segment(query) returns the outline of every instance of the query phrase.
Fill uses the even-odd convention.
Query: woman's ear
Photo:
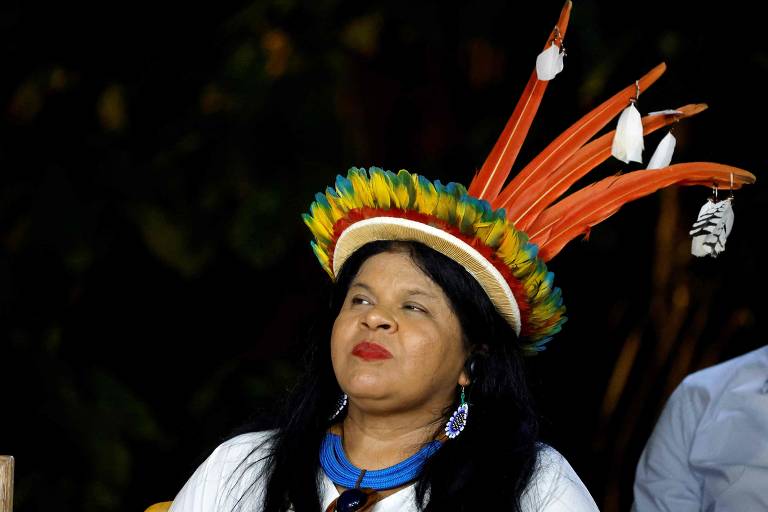
[[[467,358],[459,380],[459,384],[465,386],[472,384],[477,380],[478,374],[482,372],[481,368],[483,361],[487,356],[487,348],[484,344],[476,347]]]
[[[464,367],[461,372],[459,378],[459,385],[464,386],[468,386],[474,381],[476,376],[475,373],[477,368],[476,357],[473,353],[467,358],[465,362]]]

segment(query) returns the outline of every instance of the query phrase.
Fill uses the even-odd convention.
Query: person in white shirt
[[[697,512],[701,511],[734,512],[768,511],[768,345],[749,353],[692,374],[685,379],[671,395],[639,460],[634,486],[634,512]]]

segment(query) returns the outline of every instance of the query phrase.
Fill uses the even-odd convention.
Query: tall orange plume
[[[739,188],[744,184],[754,183],[756,179],[752,173],[735,167],[709,162],[692,162],[672,165],[661,169],[635,171],[622,175],[605,178],[568,196],[553,206],[543,211],[533,224],[529,232],[530,240],[539,246],[539,257],[545,261],[551,259],[571,240],[580,234],[587,233],[590,228],[614,214],[623,204],[654,192],[659,189],[673,184],[688,185],[707,185],[728,188]]]
[[[535,222],[538,215],[555,201],[577,181],[611,156],[611,147],[615,130],[604,135],[584,146],[544,179],[538,179],[527,188],[524,195],[518,197],[518,200],[512,203],[497,205],[506,209],[508,219],[519,229],[525,231]],[[642,119],[644,136],[663,127],[706,110],[707,104],[691,104],[675,110],[680,114],[650,115],[646,116]]]
[[[507,179],[540,104],[548,82],[538,80],[536,70],[534,69],[523,93],[498,140],[480,170],[469,185],[468,193],[474,197],[491,201],[495,199]],[[565,36],[572,5],[571,0],[566,0],[561,12],[558,22],[545,43],[545,50],[557,36],[561,41]]]
[[[587,114],[560,135],[512,179],[492,204],[496,208],[516,204],[521,198],[530,197],[529,190],[538,181],[547,178],[548,174],[559,166],[579,149],[612,119],[628,105],[631,98],[636,95],[637,87],[643,92],[654,83],[666,70],[666,65],[662,62],[644,75],[637,84],[633,83],[622,90]]]

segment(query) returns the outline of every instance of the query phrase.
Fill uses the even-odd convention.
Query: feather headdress
[[[684,163],[608,177],[563,197],[564,193],[578,180],[611,156],[615,132],[592,138],[666,70],[663,63],[591,111],[565,131],[507,182],[516,159],[550,79],[561,67],[561,49],[572,5],[568,0],[546,44],[538,67],[549,70],[541,80],[535,68],[521,97],[496,144],[467,189],[458,183],[443,184],[403,170],[396,173],[375,168],[365,169],[352,168],[324,193],[317,194],[304,220],[314,236],[313,251],[328,274],[334,279],[347,258],[366,243],[376,240],[404,240],[421,242],[457,261],[479,282],[499,312],[515,328],[527,351],[538,351],[560,328],[565,319],[560,289],[553,285],[553,276],[544,263],[556,255],[568,242],[618,211],[623,204],[673,184],[714,186],[733,189],[755,181],[755,176],[742,169],[710,162]],[[705,104],[692,104],[641,118],[643,135],[705,110]],[[541,60],[558,58],[554,63],[542,67]]]

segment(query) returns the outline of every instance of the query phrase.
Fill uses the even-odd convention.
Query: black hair
[[[270,439],[271,447],[268,457],[264,503],[264,512],[284,511],[292,504],[296,512],[317,512],[322,509],[318,493],[319,449],[341,392],[332,369],[329,338],[333,322],[345,299],[350,284],[364,262],[372,256],[383,252],[406,251],[421,270],[443,289],[460,321],[469,355],[466,364],[471,383],[466,391],[470,409],[466,427],[458,437],[448,441],[429,459],[416,483],[416,500],[420,509],[427,511],[464,511],[501,508],[514,511],[520,510],[520,499],[532,477],[537,459],[538,421],[533,409],[522,362],[522,352],[514,331],[496,310],[479,284],[465,269],[448,257],[420,243],[380,241],[367,244],[350,256],[337,277],[327,313],[310,337],[304,376],[290,394],[277,428]],[[446,421],[458,403],[458,395],[456,403],[444,412]]]

